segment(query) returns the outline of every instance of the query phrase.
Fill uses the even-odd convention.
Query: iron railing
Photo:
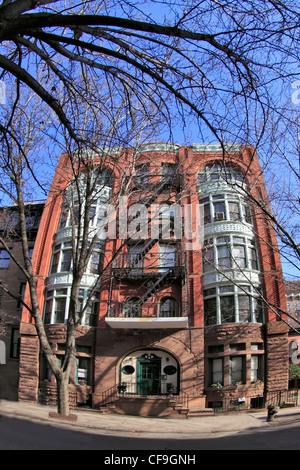
[[[174,402],[182,405],[186,408],[189,408],[189,395],[185,391],[179,390],[175,385],[168,383],[163,383],[159,385],[157,391],[153,391],[149,385],[141,383],[127,383],[123,382],[115,385],[102,393],[102,398],[100,406],[103,406],[113,402],[122,397],[132,398],[136,397],[149,398],[159,398],[164,397],[168,398]]]
[[[300,390],[296,389],[292,390],[286,390],[271,392],[264,394],[249,395],[238,398],[224,398],[209,403],[208,407],[213,409],[215,413],[239,412],[254,409],[266,409],[270,405],[274,405],[280,408],[284,407],[300,405]]]
[[[170,311],[162,310],[159,304],[150,302],[146,302],[142,306],[137,303],[111,301],[107,314],[108,317],[121,318],[178,318],[187,317],[187,306],[185,302],[178,302],[173,309],[170,309]]]

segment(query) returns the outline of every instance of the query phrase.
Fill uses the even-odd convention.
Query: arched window
[[[210,164],[200,170],[197,177],[199,185],[209,182],[213,182],[224,181],[230,183],[234,183],[238,182],[243,183],[244,181],[244,176],[241,171],[237,169],[230,166],[223,166],[219,162],[212,164]]]
[[[176,300],[172,298],[168,297],[162,298],[159,304],[159,316],[162,317],[177,317],[178,315],[178,304]]]
[[[139,303],[139,298],[133,297],[131,297],[126,300],[124,304],[124,308],[123,313],[124,317],[130,318],[135,317],[140,317],[142,312],[142,308],[140,304]]]

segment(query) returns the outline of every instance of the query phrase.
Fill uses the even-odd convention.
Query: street
[[[154,438],[124,437],[75,431],[47,424],[41,424],[21,419],[2,416],[0,420],[0,450],[85,450],[118,451],[172,451],[177,454],[194,450],[300,450],[300,428],[299,423],[289,425],[237,433],[220,437],[207,437],[203,434],[195,439],[160,439]],[[112,454],[103,452],[108,457]]]

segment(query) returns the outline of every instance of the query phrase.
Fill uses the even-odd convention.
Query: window
[[[175,221],[175,208],[170,205],[164,204],[162,204],[159,209],[159,234],[156,234],[161,238],[166,239],[174,237]]]
[[[219,358],[215,359],[210,359],[209,361],[209,365],[210,385],[215,384],[223,384],[223,358]]]
[[[61,266],[60,271],[65,272],[69,272],[71,268],[72,259],[72,255],[71,242],[65,242],[64,245],[64,250],[62,251],[62,255]]]
[[[221,322],[222,324],[227,323],[231,323],[235,322],[235,309],[234,296],[232,295],[229,296],[227,295],[220,297],[220,304],[221,318]]]
[[[214,249],[215,248],[212,247],[204,249],[203,254],[203,270],[204,272],[208,272],[213,270],[215,269],[214,254]]]
[[[159,316],[162,317],[174,317],[178,316],[178,305],[176,300],[171,298],[164,298],[160,301],[159,308]]]
[[[263,319],[263,314],[262,303],[259,297],[259,293],[251,285],[243,285],[239,286],[230,284],[228,285],[222,285],[209,289],[204,289],[203,293],[204,299],[204,322],[205,326],[217,324],[234,323],[234,322],[243,323],[249,322],[256,323],[262,323]]]
[[[230,358],[230,383],[233,384],[237,382],[245,382],[245,356],[235,356]]]
[[[229,193],[223,194],[210,194],[209,196],[199,199],[199,204],[203,205],[204,209],[204,224],[215,222],[227,221],[247,223],[247,224],[251,224],[251,210],[249,205],[242,196],[236,196]]]
[[[240,213],[240,206],[238,202],[228,202],[229,212],[229,219],[233,221],[241,220]]]
[[[65,319],[66,307],[66,299],[67,289],[57,289],[56,292],[55,304],[54,311],[54,316],[53,323],[64,323]]]
[[[208,326],[217,324],[217,307],[216,298],[212,298],[210,299],[204,299],[204,303],[205,321],[205,326]]]
[[[215,221],[221,221],[226,220],[225,202],[223,201],[213,202],[214,220]]]
[[[251,269],[258,270],[258,265],[257,254],[255,248],[250,248],[249,251],[249,257],[250,265]]]
[[[233,267],[244,268],[246,267],[246,257],[245,246],[243,245],[233,245],[232,249]]]
[[[127,263],[127,267],[132,268],[136,268],[136,270],[137,274],[142,272],[143,264],[143,259],[144,261],[143,255],[144,245],[139,245],[135,246],[128,246]]]
[[[176,165],[171,163],[162,163],[161,170],[161,180],[166,182],[168,183],[172,183],[176,182]]]
[[[224,345],[211,345],[213,346],[208,346],[208,353],[211,354],[221,353],[224,352]]]
[[[220,236],[204,240],[203,261],[203,269],[204,273],[211,271],[229,269],[243,270],[245,269],[258,270],[258,263],[254,240],[250,238],[232,235]]]
[[[22,308],[23,304],[22,305],[22,301],[24,298],[26,287],[26,283],[22,283],[20,284],[19,295],[19,299],[17,304],[17,308]]]
[[[219,246],[218,245],[217,250],[218,268],[223,269],[230,268],[231,266],[231,256],[230,249],[228,246],[224,245],[225,246]]]
[[[159,247],[159,256],[158,263],[160,271],[166,271],[171,267],[175,267],[176,265],[176,247],[173,245],[168,245],[160,244]]]
[[[89,272],[95,274],[99,274],[101,271],[103,264],[104,257],[104,253],[101,251],[96,251],[94,250],[91,255],[89,263]]]
[[[7,251],[2,249],[1,251],[0,249],[0,268],[8,268],[10,259],[10,253]]]
[[[67,288],[60,288],[62,289],[49,290],[46,294],[46,298],[44,314],[44,322],[49,325],[50,323],[55,324],[64,323],[65,319],[67,299]]]
[[[261,364],[262,360],[262,356],[258,355],[252,355],[251,358],[251,382],[255,382],[262,379],[262,375],[261,373],[262,369]]]
[[[99,311],[99,296],[100,296],[99,292],[95,292],[91,295],[89,289],[80,289],[79,292],[77,310],[78,316],[82,315],[81,324],[83,326],[93,327],[97,326],[97,323]]]
[[[244,295],[240,295],[239,294],[238,299],[239,323],[251,322],[251,314],[250,299],[248,296]]]
[[[246,350],[246,344],[244,343],[233,343],[235,344],[230,344],[230,351],[236,351],[234,352],[239,351]]]
[[[199,171],[198,176],[198,184],[200,185],[206,182],[222,182],[231,183],[238,182],[242,183],[244,180],[244,176],[239,170],[229,166],[223,166],[219,163],[215,163],[206,166],[206,167]]]
[[[77,357],[76,360],[76,384],[81,385],[88,386],[90,383],[90,358],[82,357]]]
[[[11,341],[10,353],[10,357],[13,358],[17,359],[19,358],[20,350],[20,333],[18,328],[12,328]]]
[[[141,317],[142,315],[142,307],[140,303],[139,305],[139,299],[135,297],[134,297],[127,299],[124,304],[124,308],[123,313],[124,317],[131,318],[137,317]]]
[[[143,184],[148,183],[149,179],[149,164],[140,164],[142,165],[137,165],[135,169],[135,183],[139,185]]]

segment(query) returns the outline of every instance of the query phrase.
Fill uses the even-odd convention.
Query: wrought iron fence
[[[236,398],[222,398],[222,400],[210,402],[208,404],[208,408],[212,408],[215,413],[236,412],[247,411],[253,409],[266,409],[270,404],[280,407],[296,406],[300,405],[300,389],[295,389],[293,390],[287,390],[271,392],[264,394],[253,395]]]
[[[189,396],[185,391],[180,390],[174,385],[170,383],[163,383],[158,386],[156,391],[153,387],[147,387],[147,384],[139,383],[136,382],[128,383],[123,382],[114,386],[102,393],[102,397],[101,406],[109,404],[122,397],[126,397],[130,398],[136,397],[151,398],[155,397],[156,398],[165,397],[171,399],[176,402],[181,404],[188,409],[189,405]]]

